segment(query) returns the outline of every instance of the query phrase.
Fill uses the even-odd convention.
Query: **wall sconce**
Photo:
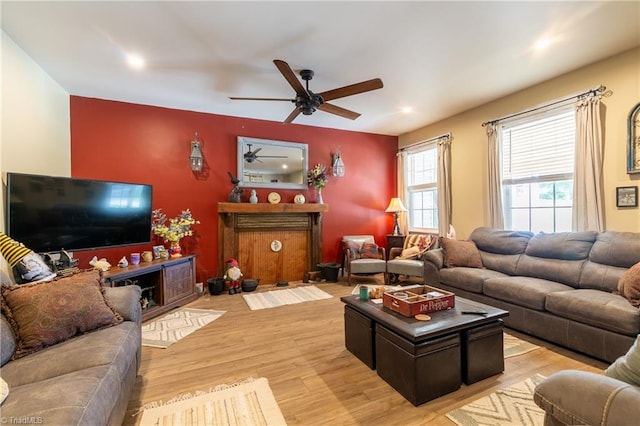
[[[388,206],[384,212],[390,212],[394,213],[394,222],[393,235],[395,236],[402,235],[400,231],[398,220],[399,212],[403,212],[407,210],[400,199],[401,198],[392,198]]]
[[[193,172],[198,172],[202,171],[203,163],[203,157],[201,149],[201,143],[198,136],[197,131],[194,138],[191,142],[191,151],[189,159],[190,161],[190,167]]]
[[[341,154],[340,149],[339,147],[337,151],[333,156],[332,167],[332,172],[333,176],[338,177],[344,177],[345,173],[345,167],[344,163],[341,158]]]

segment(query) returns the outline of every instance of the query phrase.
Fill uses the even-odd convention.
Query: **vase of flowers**
[[[309,186],[313,186],[317,191],[317,195],[316,202],[321,204],[323,203],[322,194],[322,190],[325,186],[328,181],[328,177],[325,166],[319,163],[318,163],[308,172],[307,177],[307,181]]]
[[[192,226],[201,222],[194,219],[189,209],[183,210],[179,216],[167,220],[167,216],[159,209],[152,211],[152,230],[158,237],[163,238],[165,242],[170,242],[169,254],[174,258],[182,256],[182,251],[180,245],[180,240],[185,237],[193,235]]]

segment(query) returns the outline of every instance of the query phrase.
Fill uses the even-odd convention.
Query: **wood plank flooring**
[[[353,287],[334,283],[315,284],[334,298],[251,312],[240,295],[203,296],[187,306],[228,311],[222,317],[166,349],[143,347],[141,368],[123,425],[138,425],[141,416],[132,416],[136,409],[148,402],[168,399],[179,394],[208,389],[212,386],[237,382],[249,377],[266,377],[288,425],[453,425],[444,414],[496,390],[507,387],[537,373],[547,376],[559,370],[572,369],[600,372],[608,365],[511,330],[512,334],[543,347],[530,353],[505,359],[505,372],[469,386],[464,385],[457,391],[415,408],[376,374],[345,349],[344,341],[343,305],[339,297],[350,294]],[[354,278],[357,283],[372,284],[375,278]],[[261,285],[259,292],[273,288]]]

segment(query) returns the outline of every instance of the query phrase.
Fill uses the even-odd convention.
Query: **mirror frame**
[[[264,188],[287,189],[307,189],[308,159],[308,145],[305,143],[290,142],[241,136],[237,136],[237,177],[240,181],[238,185],[243,188]],[[277,182],[244,182],[245,167],[244,154],[248,148],[248,144],[251,144],[254,151],[256,147],[265,146],[270,146],[300,149],[302,153],[302,169],[303,183]]]

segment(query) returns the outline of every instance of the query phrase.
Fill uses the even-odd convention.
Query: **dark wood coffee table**
[[[503,323],[501,319],[509,315],[507,311],[456,296],[455,308],[448,310],[430,313],[431,321],[420,321],[412,317],[408,318],[370,301],[360,301],[357,295],[341,297],[345,307],[345,344],[346,348],[371,368],[377,370],[378,375],[412,403],[418,405],[459,389],[462,382],[469,384],[502,372],[504,368],[503,341]],[[485,312],[485,314],[465,314],[461,312]]]

